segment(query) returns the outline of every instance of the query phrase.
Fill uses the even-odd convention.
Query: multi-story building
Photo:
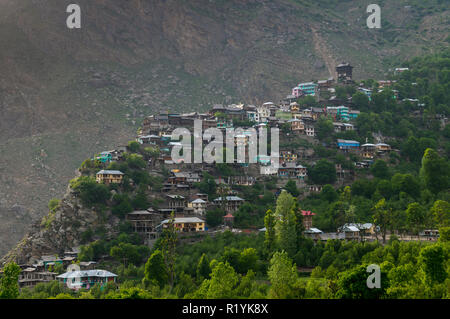
[[[349,119],[349,114],[348,116],[349,108],[345,106],[328,106],[327,109],[327,114],[331,115],[336,119],[341,119],[345,121],[348,121]]]
[[[292,131],[301,133],[305,130],[305,126],[303,121],[300,119],[293,119],[288,121],[288,123],[290,123]]]
[[[41,271],[35,267],[27,267],[22,269],[19,275],[18,279],[18,283],[20,288],[28,287],[30,288],[35,286],[40,283],[47,283],[55,280],[57,274],[53,272],[42,270]]]
[[[69,286],[73,290],[85,289],[89,289],[97,284],[103,286],[109,282],[116,282],[117,275],[105,270],[100,270],[95,270],[70,271],[56,277],[60,282],[65,284]]]
[[[353,67],[348,63],[343,62],[336,67],[337,77],[338,82],[345,83],[351,83],[352,81],[352,71]]]
[[[223,207],[226,212],[233,212],[239,209],[240,206],[244,203],[244,199],[241,198],[237,196],[226,196],[225,198],[219,197],[214,200],[214,203]]]
[[[116,170],[102,170],[96,173],[96,180],[98,183],[111,184],[120,184],[122,183],[124,174],[120,171]]]
[[[162,215],[153,211],[150,207],[148,210],[136,211],[129,213],[126,218],[128,222],[130,222],[133,231],[138,234],[143,236],[145,241],[153,240],[156,239],[158,234],[156,228],[160,223],[162,219]]]
[[[193,214],[202,216],[203,215],[205,214],[207,205],[207,202],[199,198],[196,199],[188,203],[188,207],[192,208],[193,210]]]
[[[175,211],[179,211],[183,210],[184,207],[186,207],[186,200],[184,196],[178,195],[172,195],[168,194],[167,196],[168,202],[168,208],[173,210]]]
[[[267,122],[269,117],[270,117],[270,107],[274,104],[271,102],[267,102],[262,105],[257,107],[257,111],[259,120],[259,122]]]
[[[376,148],[375,144],[367,143],[362,145],[361,146],[361,155],[363,158],[370,159],[374,158],[374,157],[376,153]]]
[[[297,164],[290,162],[292,163],[285,163],[281,165],[278,169],[278,176],[282,178],[295,178],[303,180],[307,175],[307,168],[301,165],[295,165]]]
[[[357,141],[351,140],[338,139],[337,141],[337,145],[339,149],[344,150],[358,149],[360,145],[361,144]]]
[[[299,97],[304,94],[305,95],[315,96],[317,92],[318,85],[316,83],[312,82],[308,82],[304,83],[301,83],[292,89],[292,95],[296,96],[294,97]]]
[[[355,119],[359,116],[360,112],[359,110],[349,110],[348,113],[348,118],[351,120]]]
[[[205,221],[197,217],[178,217],[173,219],[173,224],[175,229],[180,232],[184,233],[195,232],[201,232],[205,231]],[[163,221],[162,221],[158,229],[162,229],[167,228],[170,221],[171,220],[167,219]]]
[[[311,229],[313,224],[312,221],[312,216],[316,215],[315,214],[314,212],[302,210],[301,213],[303,217],[303,225],[306,230]]]
[[[314,137],[315,135],[315,129],[313,125],[311,124],[306,124],[305,127],[305,133],[307,136]]]

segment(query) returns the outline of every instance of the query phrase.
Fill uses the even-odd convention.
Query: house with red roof
[[[301,212],[303,217],[303,225],[306,230],[312,228],[312,216],[313,216],[316,214],[310,211],[306,211],[302,210]]]

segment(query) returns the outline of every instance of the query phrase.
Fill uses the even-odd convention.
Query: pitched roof
[[[84,271],[75,271],[67,272],[56,277],[57,278],[62,278],[60,279],[69,278],[92,277],[103,277],[101,278],[117,277],[117,275],[108,271],[104,270],[86,270]]]
[[[226,196],[225,199],[227,201],[243,201],[245,200],[237,196]],[[222,197],[219,197],[214,200],[215,201],[221,201],[223,200]]]
[[[320,229],[316,228],[310,228],[306,230],[305,229],[305,233],[310,233],[315,234],[313,233],[318,234],[323,233]]]
[[[176,223],[204,223],[204,220],[201,219],[197,217],[176,217],[173,222]],[[168,219],[165,220],[160,223],[163,224],[169,223],[170,220]]]
[[[199,198],[197,199],[196,199],[190,202],[193,203],[205,203],[207,202]]]
[[[339,143],[354,144],[359,144],[359,142],[357,141],[351,140],[337,139],[338,144]]]
[[[127,214],[130,215],[151,215],[153,214],[148,211],[144,210],[139,210],[141,211],[134,211]]]
[[[355,232],[359,232],[359,229],[355,226],[345,226],[343,229],[344,232],[348,231]]]
[[[120,171],[116,170],[102,170],[98,172],[97,171],[97,175],[103,174],[116,175],[123,175],[125,174]]]

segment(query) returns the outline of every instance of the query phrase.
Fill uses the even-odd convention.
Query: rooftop
[[[67,272],[56,277],[56,278],[65,279],[71,278],[92,277],[99,277],[104,278],[117,277],[117,275],[105,270],[86,270],[84,271],[77,271]]]
[[[176,223],[204,223],[204,220],[201,219],[197,217],[176,217],[173,222]],[[168,219],[165,220],[160,223],[163,224],[169,223],[170,220]]]
[[[226,196],[225,199],[227,201],[243,201],[245,200],[237,196]],[[223,200],[222,197],[219,197],[214,200],[215,201],[221,201]]]
[[[97,171],[97,175],[105,174],[112,175],[123,175],[125,174],[120,171],[116,170],[102,170],[98,172]]]

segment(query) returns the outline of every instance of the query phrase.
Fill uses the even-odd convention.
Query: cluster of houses
[[[210,202],[206,194],[197,193],[190,198],[177,194],[166,194],[166,200],[162,206],[163,208],[154,209],[150,207],[146,210],[134,211],[126,215],[126,219],[131,225],[133,231],[141,235],[146,243],[150,244],[159,237],[164,228],[166,228],[170,221],[170,215],[174,213],[173,226],[182,234],[208,231],[204,218],[207,210],[221,207],[227,214],[224,218],[224,222],[230,223],[230,218],[234,219],[233,213],[238,210],[245,200],[235,195],[219,197]]]
[[[68,251],[64,253],[63,258],[56,255],[43,255],[35,263],[29,264],[19,264],[21,271],[19,275],[18,282],[20,288],[31,288],[40,283],[47,283],[56,280],[66,283],[65,279],[70,278],[75,282],[80,282],[79,286],[74,285],[72,289],[88,288],[93,285],[93,280],[100,283],[101,279],[97,279],[91,274],[95,272],[97,273],[106,272],[102,270],[96,270],[95,267],[97,263],[93,261],[83,262],[77,262],[78,252],[75,248],[73,251]],[[79,273],[89,273],[90,275],[86,277],[81,275],[79,279],[76,274],[67,272],[61,275],[55,272],[57,267],[64,267],[61,269],[66,269],[75,262],[80,269]],[[106,277],[107,281],[113,280],[112,278],[118,277],[110,272],[111,276]]]
[[[376,234],[374,233],[380,230],[373,224],[371,223],[366,223],[362,224],[358,223],[348,223],[338,228],[336,232],[324,232],[317,228],[313,227],[313,222],[312,220],[315,213],[308,211],[302,210],[301,212],[303,219],[303,225],[304,229],[303,234],[305,237],[313,239],[315,241],[326,241],[330,239],[347,240],[362,241],[368,238],[366,237]],[[267,228],[263,228],[259,230],[265,232]]]
[[[326,233],[317,228],[311,227],[305,229],[304,235],[316,241],[326,241],[330,239],[349,240],[361,241],[366,240],[367,236],[371,236],[375,234],[377,230],[375,225],[371,223],[363,223],[365,224],[357,223],[348,223],[338,228],[337,232],[331,232]]]
[[[333,117],[334,132],[342,132],[356,130],[352,121],[358,117],[360,112],[354,109],[351,100],[340,100],[333,96],[327,101],[318,103],[322,107],[301,107],[297,101],[299,97],[310,96],[319,101],[320,93],[326,91],[334,93],[333,78],[324,81],[300,83],[292,89],[292,93],[278,103],[266,102],[258,106],[239,104],[225,105],[215,104],[209,112],[201,113],[195,112],[183,114],[166,111],[148,117],[144,120],[136,141],[144,146],[153,146],[159,148],[159,157],[150,159],[148,163],[155,167],[162,165],[171,172],[162,185],[162,203],[156,207],[130,213],[127,217],[135,232],[140,233],[146,241],[151,242],[157,238],[169,221],[168,217],[173,212],[175,216],[174,224],[181,233],[201,232],[207,230],[203,218],[208,210],[219,207],[225,211],[224,224],[232,226],[234,218],[233,214],[245,201],[232,191],[233,185],[253,185],[263,175],[275,175],[279,178],[293,179],[305,187],[311,192],[320,192],[322,186],[305,184],[308,169],[299,162],[310,157],[312,150],[304,147],[279,150],[279,168],[270,171],[271,156],[261,155],[256,156],[256,164],[261,168],[258,174],[245,174],[223,178],[219,176],[215,179],[216,184],[228,186],[228,192],[210,202],[206,194],[199,194],[194,185],[202,180],[204,172],[213,172],[215,164],[175,162],[171,156],[171,148],[180,142],[172,139],[172,132],[175,128],[182,127],[192,129],[197,120],[201,120],[202,130],[213,128],[224,130],[240,127],[244,130],[234,136],[234,147],[247,146],[251,143],[249,130],[264,127],[288,128],[292,133],[314,138],[317,134],[315,123],[322,116]],[[366,161],[354,164],[360,167],[369,166],[373,157],[390,151],[390,146],[384,143],[360,145],[358,141],[338,139],[335,146],[342,152],[359,152]],[[96,173],[96,182],[108,184],[122,184],[124,175],[121,171],[104,169]],[[348,62],[336,66],[337,82],[345,84],[353,83],[352,76],[352,67]],[[120,149],[100,153],[96,158],[105,163],[114,160],[120,160],[124,149]],[[336,171],[339,178],[344,178],[347,172],[337,163]],[[236,163],[231,164],[237,168],[248,167],[246,163]],[[362,86],[359,91],[369,94]],[[392,84],[385,82],[382,87]],[[249,147],[245,147],[247,157]]]

